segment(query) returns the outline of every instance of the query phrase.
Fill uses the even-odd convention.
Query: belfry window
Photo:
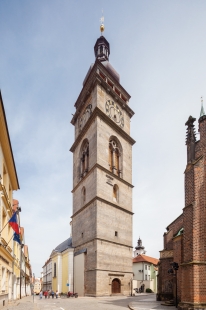
[[[84,141],[81,149],[81,153],[80,166],[80,178],[82,178],[87,174],[89,167],[89,143],[87,139],[86,141]]]
[[[110,171],[116,175],[120,177],[122,176],[121,163],[121,156],[120,147],[119,145],[114,139],[110,139],[109,144],[109,161]]]

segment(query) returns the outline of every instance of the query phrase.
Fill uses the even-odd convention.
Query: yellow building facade
[[[19,189],[19,184],[14,160],[5,113],[2,97],[0,92],[0,189],[1,193],[0,202],[0,228],[1,232],[0,237],[0,306],[3,306],[7,304],[8,300],[12,299],[13,290],[12,286],[13,282],[12,273],[14,269],[13,248],[13,231],[11,227],[7,224],[13,213],[12,204],[13,206],[13,191]]]
[[[69,291],[73,291],[73,252],[72,243],[72,239],[71,237],[66,240],[57,246],[52,252],[50,258],[51,258],[52,266],[52,288],[54,292],[58,291],[60,293],[66,293]]]
[[[19,242],[13,241],[13,237],[14,231],[8,223],[14,212],[18,211],[17,216],[18,223],[20,223],[19,204],[17,200],[13,199],[13,191],[20,189],[15,164],[8,128],[2,97],[0,91],[0,194],[1,192],[0,201],[0,307],[7,305],[9,300],[14,300],[30,294],[30,284],[31,266],[29,260],[28,247],[20,246]],[[21,238],[24,242],[24,231],[21,227]]]

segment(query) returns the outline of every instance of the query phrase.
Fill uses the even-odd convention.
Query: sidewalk
[[[19,309],[24,310],[38,310],[37,301],[38,296],[34,296],[34,300],[33,301],[33,296],[25,296],[27,297],[22,297],[22,299],[20,299],[10,302],[9,303],[5,308],[5,310],[9,310],[16,309],[17,305]]]

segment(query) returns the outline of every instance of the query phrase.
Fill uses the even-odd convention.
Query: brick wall
[[[176,261],[179,265],[179,269],[177,273],[178,303],[178,309],[205,308],[206,300],[206,244],[206,213],[205,209],[206,203],[206,177],[205,173],[206,169],[206,116],[202,116],[199,120],[200,141],[195,142],[195,156],[187,163],[185,171],[185,206],[183,209],[183,214],[167,227],[167,231],[164,235],[164,250],[160,252],[163,258],[160,260],[158,282],[158,292],[157,297],[161,300],[168,299],[171,297],[168,293],[168,288],[171,289],[169,282],[170,275],[167,272],[171,261]],[[175,280],[172,283],[172,293],[175,298]],[[180,228],[184,228],[183,234],[176,235]],[[190,140],[188,138],[187,143],[188,152],[190,152]]]

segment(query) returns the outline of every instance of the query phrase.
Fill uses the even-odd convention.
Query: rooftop
[[[144,262],[152,263],[153,265],[157,265],[159,261],[158,259],[144,255],[145,254],[140,254],[134,258],[133,259],[133,263]]]

